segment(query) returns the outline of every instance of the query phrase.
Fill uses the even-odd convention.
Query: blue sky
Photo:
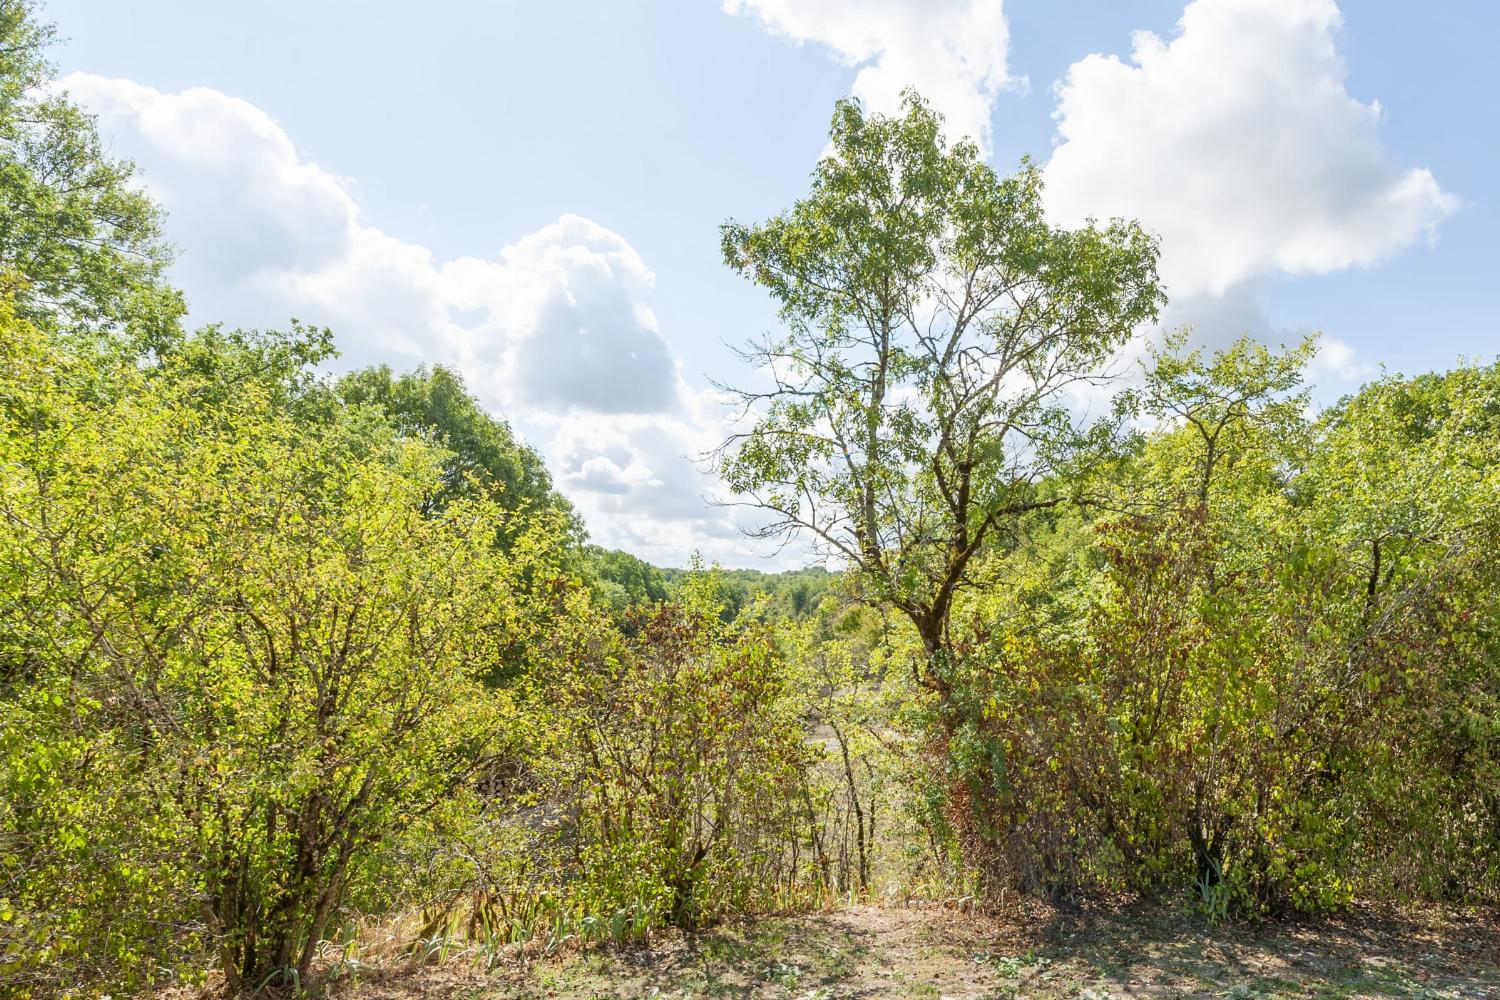
[[[806,188],[834,100],[852,90],[879,107],[899,85],[915,84],[983,140],[1002,169],[1029,153],[1048,168],[1049,207],[1060,221],[1125,211],[1163,234],[1164,270],[1177,301],[1167,322],[1193,323],[1206,344],[1247,329],[1274,340],[1321,328],[1329,345],[1315,371],[1325,397],[1337,396],[1382,364],[1409,372],[1500,352],[1496,266],[1500,6],[1477,0],[1424,5],[1326,0],[794,0],[423,4],[313,0],[238,5],[156,1],[54,0],[45,7],[65,40],[54,55],[66,84],[166,206],[195,320],[276,326],[291,316],[331,325],[349,363],[447,363],[463,369],[472,389],[540,448],[599,540],[674,564],[696,550],[730,565],[762,565],[768,552],[737,536],[731,514],[702,504],[715,486],[689,458],[722,434],[722,417],[704,376],[735,378],[739,364],[725,346],[775,326],[768,303],[718,262],[717,227],[725,218],[759,219],[787,205]]]

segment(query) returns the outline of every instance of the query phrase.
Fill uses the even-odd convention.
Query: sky
[[[1500,354],[1500,253],[1500,5],[1484,0],[1190,0],[556,0],[549,2],[306,0],[224,4],[187,0],[51,0],[43,12],[58,24],[60,85],[95,115],[111,152],[135,160],[141,182],[166,209],[175,281],[187,294],[192,322],[283,329],[291,318],[333,328],[342,366],[445,364],[462,372],[472,393],[537,448],[598,541],[664,565],[684,565],[695,552],[730,567],[787,568],[807,555],[749,539],[700,458],[723,438],[729,413],[712,384],[750,378],[732,347],[777,328],[772,303],[720,262],[718,226],[770,217],[806,192],[835,100],[852,93],[876,111],[892,110],[902,87],[915,86],[1002,171],[1029,155],[1044,169],[1048,216],[1061,225],[1122,214],[1158,233],[1170,303],[1162,327],[1192,326],[1194,343],[1222,344],[1245,331],[1274,343],[1322,332],[1311,376],[1329,401],[1385,369],[1413,373]]]

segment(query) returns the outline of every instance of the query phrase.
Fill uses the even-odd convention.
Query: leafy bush
[[[1365,891],[1401,899],[1493,899],[1498,888],[1490,843],[1495,828],[1493,699],[1500,679],[1493,641],[1497,575],[1494,404],[1498,369],[1456,371],[1443,382],[1387,380],[1307,429],[1296,409],[1247,406],[1216,438],[1217,466],[1210,473],[1197,427],[1169,430],[1149,440],[1127,487],[1140,499],[1161,483],[1163,502],[1138,513],[1057,521],[1032,546],[997,558],[990,572],[1008,575],[1013,589],[988,591],[968,605],[971,645],[961,686],[968,694],[966,721],[946,743],[955,790],[949,807],[976,863],[1001,882],[1064,897],[1092,890],[1191,888],[1216,915],[1326,911]],[[1208,383],[1204,396],[1231,400],[1257,366],[1241,352],[1179,368]],[[1421,434],[1382,438],[1379,457],[1348,463],[1375,431],[1365,417],[1372,405],[1426,413]],[[1350,480],[1374,474],[1379,485]]]
[[[624,906],[649,913],[653,921],[690,926],[748,906],[799,873],[782,871],[783,853],[797,830],[796,802],[810,754],[785,686],[785,669],[769,629],[757,625],[725,626],[712,599],[716,585],[710,574],[684,587],[681,601],[642,611],[628,638],[613,644],[592,664],[575,672],[553,692],[563,733],[555,778],[565,786],[567,807],[576,832],[583,895],[607,912]]]
[[[396,439],[356,409],[322,422],[297,421],[267,402],[275,387],[247,379],[227,394],[170,355],[149,370],[125,363],[107,375],[14,319],[6,321],[9,354],[0,386],[7,474],[1,499],[0,596],[7,610],[0,776],[6,786],[0,828],[26,866],[6,876],[14,927],[31,940],[24,978],[79,963],[108,982],[148,982],[211,945],[232,985],[307,973],[317,944],[350,895],[381,884],[385,874],[362,863],[421,815],[463,796],[470,777],[505,746],[504,698],[475,679],[502,649],[533,565],[494,554],[499,511],[487,499],[453,501],[437,519],[420,511],[445,457],[430,446]]]

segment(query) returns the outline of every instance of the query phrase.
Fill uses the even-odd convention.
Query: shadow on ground
[[[365,993],[389,997],[442,995],[489,1000],[553,997],[563,1000],[690,1000],[731,997],[824,1000],[871,998],[1075,998],[1176,997],[1273,998],[1395,997],[1500,999],[1500,923],[1489,917],[1451,915],[1387,916],[1361,911],[1337,922],[1212,929],[1195,917],[1164,908],[1131,908],[1095,914],[1056,913],[1026,922],[1005,921],[939,907],[895,908],[864,906],[820,914],[767,918],[622,951],[596,950],[485,978],[426,978],[424,974],[389,981]]]

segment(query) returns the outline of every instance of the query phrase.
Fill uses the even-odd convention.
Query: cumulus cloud
[[[709,396],[688,391],[649,304],[654,275],[624,237],[588,219],[569,214],[488,256],[439,261],[428,249],[385,232],[365,219],[348,183],[304,157],[274,119],[250,103],[204,87],[169,94],[127,80],[72,73],[60,85],[94,114],[116,153],[135,159],[143,182],[168,211],[168,236],[181,248],[172,276],[189,297],[193,321],[264,327],[283,327],[291,317],[332,328],[346,367],[385,361],[399,367],[438,363],[457,367],[481,400],[517,425],[546,454],[558,485],[583,512],[597,542],[624,547],[657,562],[682,565],[694,550],[740,565],[754,557],[725,510],[706,507],[701,498],[713,488],[694,458],[714,444],[716,420]]]
[[[821,43],[846,65],[859,68],[850,92],[875,110],[887,113],[898,109],[901,90],[913,86],[946,116],[951,134],[971,137],[985,150],[990,146],[992,106],[999,91],[1011,82],[1007,67],[1008,27],[1000,0],[731,0],[724,0],[723,9],[730,15],[754,15],[770,31],[798,43]]]
[[[194,318],[250,326],[280,326],[290,317],[334,327],[349,363],[405,359],[460,362],[479,394],[495,405],[617,412],[662,412],[677,408],[679,386],[676,364],[646,303],[654,277],[625,238],[587,219],[570,214],[504,248],[493,258],[466,257],[440,263],[427,248],[403,240],[366,223],[348,186],[329,171],[303,158],[288,135],[266,113],[244,101],[205,87],[169,94],[126,80],[73,73],[61,85],[98,116],[101,129],[121,152],[137,160],[144,182],[169,212],[169,235],[182,248],[173,274],[189,295]]]
[[[421,338],[440,328],[445,342],[457,332],[445,327],[431,254],[361,223],[356,202],[336,176],[301,157],[289,137],[268,115],[249,103],[211,89],[197,88],[170,94],[126,80],[74,72],[59,84],[98,117],[101,130],[118,152],[137,160],[144,183],[169,212],[168,234],[181,249],[173,275],[190,294],[194,317],[250,326],[282,325],[291,314],[310,322],[338,322],[346,331],[344,346],[354,360],[421,352]]]
[[[526,268],[535,274],[534,287],[544,290],[528,315],[512,326],[523,326],[528,334],[518,342],[515,366],[525,377],[519,383],[526,403],[547,407],[567,407],[576,399],[592,400],[592,409],[604,412],[648,412],[670,408],[677,395],[676,364],[645,301],[654,277],[634,250],[621,237],[574,215],[560,224],[529,236],[502,254],[508,269]]]
[[[689,544],[708,558],[742,565],[747,555],[764,555],[749,545],[741,528],[746,512],[710,502],[721,492],[713,478],[704,475],[704,457],[722,442],[724,401],[712,390],[690,394],[680,414],[654,417],[631,415],[611,418],[596,414],[573,413],[559,419],[552,443],[555,475],[570,495],[577,497],[589,524],[608,524],[613,543],[634,552],[681,551]],[[800,548],[783,553],[782,565],[800,565],[807,552]]]
[[[1308,367],[1307,374],[1310,383],[1330,397],[1333,391],[1347,391],[1375,375],[1378,370],[1377,366],[1360,357],[1352,345],[1336,337],[1324,335],[1318,339],[1317,351]]]
[[[1428,235],[1457,204],[1426,169],[1394,167],[1380,139],[1381,107],[1352,98],[1345,86],[1346,68],[1335,43],[1342,16],[1333,0],[1195,0],[1187,6],[1170,42],[1148,31],[1135,34],[1130,60],[1095,54],[1074,63],[1057,89],[1057,141],[1046,170],[1048,209],[1062,223],[1118,215],[1137,218],[1162,236],[1164,279],[1175,297],[1220,296],[1260,275],[1325,272],[1371,264]]]
[[[1231,286],[1218,294],[1207,292],[1174,295],[1163,312],[1159,326],[1172,331],[1186,326],[1196,331],[1195,344],[1211,348],[1222,348],[1244,334],[1265,342],[1287,338],[1286,331],[1278,331],[1266,311],[1261,298],[1262,279],[1249,279]]]

